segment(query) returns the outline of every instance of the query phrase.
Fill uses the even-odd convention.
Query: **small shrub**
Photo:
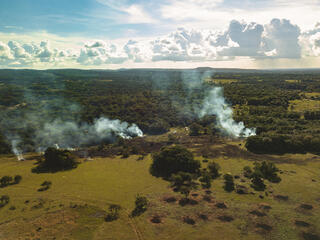
[[[5,187],[11,184],[12,180],[12,177],[10,176],[3,176],[0,180],[0,185],[1,187]]]
[[[14,178],[14,184],[19,184],[21,182],[22,178],[22,176],[20,175],[16,175]]]
[[[108,222],[117,220],[119,217],[119,211],[121,210],[121,206],[114,204],[113,204],[109,206],[109,210],[105,218],[105,222],[106,221]]]
[[[161,217],[158,215],[156,215],[152,217],[150,221],[153,223],[157,224],[161,223]]]
[[[2,195],[0,199],[0,207],[3,207],[9,203],[10,199],[8,195]]]
[[[41,185],[41,187],[37,190],[41,192],[41,191],[45,191],[49,189],[50,188],[52,184],[51,181],[44,181]]]
[[[224,187],[225,191],[230,192],[234,190],[235,189],[233,176],[230,174],[225,174],[224,177]]]
[[[263,180],[260,176],[259,174],[253,174],[252,178],[251,182],[252,180],[252,185],[251,183],[252,188],[253,188],[257,191],[264,191],[266,187],[266,185],[265,185]]]
[[[218,163],[212,162],[208,164],[208,168],[211,175],[211,178],[214,179],[218,178],[220,175],[219,171],[221,167],[220,166]]]
[[[172,203],[177,201],[178,200],[174,197],[168,197],[163,200],[166,201],[168,203]]]
[[[135,209],[132,211],[131,216],[136,217],[134,216],[138,216],[145,212],[147,209],[148,201],[146,197],[144,196],[142,196],[138,194],[136,197],[135,204]]]
[[[253,173],[252,169],[248,166],[245,166],[243,169],[243,173],[246,178],[251,178]]]
[[[122,158],[128,158],[130,155],[130,153],[128,149],[124,149],[122,152]]]
[[[231,216],[225,215],[221,215],[223,216],[219,216],[218,219],[221,221],[226,222],[230,222],[234,220],[235,219]]]
[[[281,178],[276,174],[280,171],[279,170],[275,165],[274,163],[264,161],[261,163],[256,162],[254,168],[254,172],[260,176],[262,178],[269,180],[270,182],[277,183],[281,181]]]
[[[201,177],[199,178],[199,182],[200,181],[203,188],[208,189],[211,187],[211,183],[212,179],[211,174],[207,171],[203,171]]]
[[[193,175],[189,173],[183,172],[178,172],[177,174],[173,174],[171,178],[170,177],[171,185],[171,186],[175,188],[175,190],[179,192],[185,196],[187,199],[190,193],[192,189],[196,189],[197,187],[197,183],[193,181]]]
[[[194,225],[195,224],[195,220],[192,218],[188,216],[183,218],[183,222],[188,223],[186,224]]]
[[[16,209],[16,207],[14,206],[12,206],[8,209],[12,211]]]

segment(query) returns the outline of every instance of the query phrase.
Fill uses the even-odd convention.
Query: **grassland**
[[[124,159],[117,156],[112,158],[96,158],[92,161],[84,162],[74,170],[55,173],[37,174],[31,172],[36,160],[36,154],[26,155],[27,161],[17,162],[13,156],[5,155],[0,157],[0,176],[20,174],[23,178],[20,184],[10,186],[0,189],[2,195],[6,194],[10,196],[10,204],[0,209],[0,239],[93,239],[97,240],[108,239],[130,240],[135,239],[243,239],[309,239],[320,235],[320,189],[320,157],[313,155],[286,155],[278,156],[249,154],[245,150],[241,141],[226,141],[205,146],[209,151],[222,153],[208,159],[219,163],[223,173],[230,173],[238,177],[235,182],[249,188],[249,194],[226,193],[223,189],[223,181],[221,177],[214,181],[209,195],[201,188],[193,191],[191,196],[198,204],[181,206],[177,202],[169,203],[164,200],[169,197],[174,197],[178,200],[182,197],[170,189],[168,182],[150,175],[149,168],[152,160],[150,154],[141,161],[136,154]],[[242,176],[242,168],[247,165],[252,166],[254,161],[265,159],[276,162],[281,171],[282,180],[279,184],[267,183],[267,193],[257,192],[251,189],[249,180]],[[134,218],[128,217],[134,206],[135,195],[139,193],[148,197],[149,203],[148,210],[141,216]],[[110,204],[119,204],[122,208],[119,219],[112,222],[104,222],[104,215]],[[202,147],[194,141],[190,148],[199,160],[204,160],[198,149]],[[52,185],[49,190],[42,192],[36,191],[44,180],[52,181]],[[186,216],[195,220],[195,225],[187,224],[183,220]],[[162,222],[157,224],[150,221],[154,216],[158,216]],[[313,206],[310,210],[300,208],[301,203]],[[220,202],[226,203],[227,208],[220,208],[215,205]],[[307,228],[299,225],[295,221],[311,224]],[[277,195],[288,196],[288,200],[278,200]],[[205,167],[207,163],[203,162],[201,166]],[[149,141],[155,141],[153,136]],[[164,134],[159,139],[165,138]],[[270,209],[264,208],[269,205]]]
[[[304,99],[302,100],[294,100],[290,101],[290,104],[289,109],[296,112],[314,111],[318,111],[320,108],[320,100],[316,100]]]
[[[215,79],[210,78],[206,79],[206,82],[211,82],[217,84],[229,84],[238,82],[238,80],[236,79]]]

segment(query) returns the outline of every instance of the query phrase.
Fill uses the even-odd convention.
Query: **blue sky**
[[[167,67],[185,67],[197,65],[224,66],[269,68],[268,66],[284,67],[315,66],[319,65],[320,29],[318,24],[320,20],[320,0],[245,0],[241,1],[231,0],[166,0],[162,1],[144,0],[1,0],[0,17],[0,67],[18,67],[37,68],[68,67],[73,66],[82,68],[112,67]]]

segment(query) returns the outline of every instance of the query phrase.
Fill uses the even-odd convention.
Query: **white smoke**
[[[24,161],[24,158],[22,154],[22,151],[18,149],[18,145],[17,147],[19,141],[15,139],[14,141],[13,139],[11,143],[12,147],[12,151],[16,156],[19,162],[20,161]]]
[[[205,85],[205,82],[211,79],[214,74],[212,70],[203,72],[197,69],[196,70],[186,71],[182,72],[182,79],[187,90],[188,98],[192,97],[192,96],[197,90],[202,89],[205,91],[205,96],[200,107],[194,107],[191,111],[195,113],[197,117],[201,118],[207,115],[215,115],[217,120],[218,127],[222,130],[228,135],[232,137],[247,137],[251,136],[256,135],[255,129],[247,128],[245,127],[243,122],[236,122],[233,118],[233,110],[231,106],[227,103],[224,97],[224,93],[222,87]],[[209,86],[209,90],[204,90]]]
[[[95,120],[93,124],[84,123],[80,125],[76,123],[71,121],[67,122],[58,120],[48,123],[45,123],[43,129],[39,130],[35,139],[35,142],[37,146],[37,151],[44,151],[47,147],[54,146],[57,148],[70,149],[84,145],[89,144],[97,144],[102,142],[106,140],[111,140],[118,136],[127,139],[134,137],[142,137],[143,133],[140,129],[136,124],[130,124],[126,122],[122,122],[119,120],[111,120],[107,118],[102,117]]]
[[[204,99],[202,107],[198,114],[200,118],[206,115],[215,115],[217,119],[218,126],[224,130],[228,135],[235,137],[247,137],[251,136],[256,135],[255,129],[251,128],[246,128],[243,122],[236,122],[233,118],[233,111],[231,107],[225,100],[222,87],[215,87],[210,90],[208,95]]]

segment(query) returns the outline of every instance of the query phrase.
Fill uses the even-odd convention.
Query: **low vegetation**
[[[105,221],[108,222],[114,221],[118,219],[119,217],[119,211],[121,210],[121,206],[117,205],[118,204],[113,204],[109,206],[108,211],[105,217]]]
[[[51,181],[44,181],[41,185],[41,187],[37,190],[40,192],[48,190],[51,186],[52,185]]]
[[[135,203],[135,207],[131,213],[132,218],[133,217],[136,217],[144,213],[147,209],[148,201],[146,197],[138,194],[136,197]]]
[[[0,208],[1,208],[5,206],[9,203],[10,199],[8,195],[2,195],[0,198]]]
[[[11,176],[3,176],[0,180],[0,186],[1,188],[6,187],[10,185],[19,184],[22,179],[22,176],[18,175],[16,175],[16,177],[15,175],[13,179]]]

